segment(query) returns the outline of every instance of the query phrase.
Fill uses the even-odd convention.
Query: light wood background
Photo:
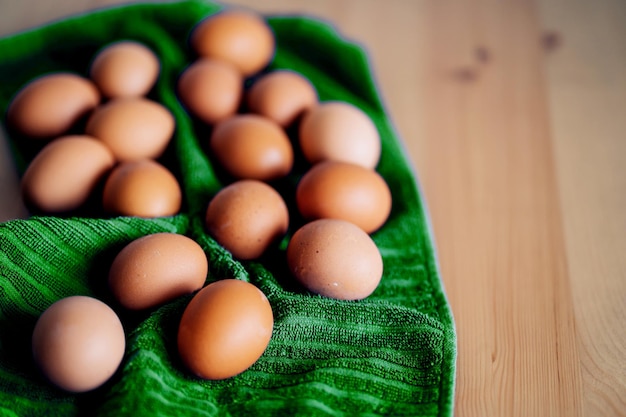
[[[416,168],[432,219],[443,279],[456,321],[458,336],[458,365],[455,410],[457,416],[626,416],[626,2],[619,0],[467,0],[233,0],[228,2],[271,13],[302,12],[334,22],[339,30],[368,49],[385,104]],[[0,0],[0,35],[120,0]],[[4,146],[0,152],[0,222],[24,213],[16,196],[16,179]]]

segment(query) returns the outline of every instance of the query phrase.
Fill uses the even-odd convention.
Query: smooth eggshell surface
[[[88,115],[100,102],[100,94],[94,83],[88,79],[72,73],[61,72],[42,76],[31,81],[18,92],[10,104],[7,113],[7,120],[10,126],[21,134],[38,139],[48,139],[66,134],[72,128],[84,117]]]
[[[35,157],[28,166],[21,180],[21,187],[24,200],[36,209],[48,213],[60,213],[70,211],[78,208],[85,203],[94,190],[96,186],[113,167],[115,163],[113,155],[109,149],[97,139],[87,136],[76,135],[61,137],[48,143]]]
[[[156,233],[139,238],[126,245],[116,256],[110,268],[108,279],[110,289],[118,302],[124,307],[131,310],[140,310],[155,307],[183,295],[188,294],[200,289],[204,284],[208,271],[208,261],[202,248],[193,240],[185,236],[172,233]]]
[[[93,390],[108,381],[118,368],[123,358],[125,350],[125,336],[123,327],[116,313],[104,303],[94,298],[83,296],[71,296],[57,301],[42,313],[35,326],[32,336],[32,348],[34,360],[46,377],[54,384],[67,391],[79,393]]]
[[[174,132],[175,126],[175,119],[168,109],[156,102],[145,98],[118,98],[98,107],[90,117],[86,126],[86,133],[99,139],[110,148],[118,161],[132,161],[147,158],[158,158],[165,150]]]
[[[105,210],[111,214],[149,218],[175,215],[179,212],[182,202],[182,191],[175,176],[164,166],[152,160],[138,160],[140,161],[127,162],[117,165],[109,175],[105,183],[103,193],[103,205]]]
[[[391,192],[384,178],[375,171],[355,164],[333,161],[325,161],[315,165],[305,173],[298,184],[296,191],[296,200],[299,211],[303,217],[310,220],[324,218],[333,218],[346,220],[354,223],[368,233],[372,233],[381,227],[386,221],[390,214],[392,206],[392,199]]]
[[[252,284],[234,279],[224,279],[207,285],[194,296],[186,308],[180,322],[177,341],[180,357],[189,370],[201,378],[215,380],[230,378],[244,371],[254,364],[262,355],[270,342],[274,323],[271,306],[264,293]]]
[[[204,58],[197,60],[184,70],[178,81],[177,90],[180,100],[191,114],[208,124],[213,124],[232,116],[238,109],[241,100],[243,88],[243,79],[241,74],[232,64],[218,60]]]
[[[247,94],[247,103],[250,111],[261,115],[270,118],[283,127],[291,126],[300,116],[317,104],[318,100],[317,94],[315,89],[308,79],[296,72],[287,70],[278,70],[267,73],[254,82]]]
[[[156,83],[160,70],[160,64],[158,58],[153,51],[141,43],[132,41],[119,41],[105,47],[97,53],[91,64],[89,74],[103,95],[108,98],[131,97],[145,96]]]
[[[357,107],[347,102],[332,101],[322,103],[304,114],[299,129],[299,140],[302,151],[306,159],[312,164],[326,160],[334,160],[352,163],[372,169],[377,166],[381,153],[381,145],[378,130],[367,114]]]
[[[236,66],[244,76],[249,76],[261,70],[268,65],[272,58],[274,53],[275,42],[273,32],[261,16],[248,11],[230,9],[210,16],[203,20],[193,29],[190,40],[192,47],[199,56],[226,61]]]
[[[261,116],[250,114],[245,114],[232,117],[218,124],[213,131],[210,141],[210,149],[227,172],[238,179],[255,179],[263,181],[269,181],[284,177],[290,172],[293,165],[294,157],[292,145],[287,135],[281,127],[273,121]]]
[[[289,214],[286,204],[280,194],[270,186],[258,180],[239,180],[223,188],[212,198],[207,208],[205,220],[208,231],[222,246],[231,252],[234,257],[242,260],[259,258],[271,245],[276,242],[286,233],[289,223]]]
[[[363,230],[351,223],[343,220],[329,219],[321,219],[306,224],[296,231],[289,242],[287,249],[287,260],[289,268],[294,277],[306,288],[310,291],[330,298],[346,300],[356,300],[368,297],[377,287],[382,277],[383,271],[383,264],[382,257],[374,241]]]

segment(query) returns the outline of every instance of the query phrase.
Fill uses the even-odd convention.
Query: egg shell
[[[230,117],[235,114],[239,107],[243,92],[243,79],[241,73],[231,64],[227,62],[206,58],[197,60],[184,70],[177,83],[177,91],[181,102],[193,116],[208,124],[213,124]]]
[[[251,11],[239,9],[227,9],[216,14],[209,16],[197,24],[191,33],[190,44],[199,56],[212,58],[229,62],[237,67],[244,76],[249,76],[260,71],[268,65],[274,55],[275,41],[273,32],[261,16]]]
[[[274,321],[271,305],[262,291],[252,284],[234,279],[224,279],[209,284],[196,294],[186,308],[180,321],[177,340],[179,355],[188,369],[201,378],[213,380],[221,380],[240,374],[254,364],[262,355],[270,342]]]
[[[206,211],[205,222],[208,232],[237,259],[246,260],[258,258],[274,243],[278,241],[286,233],[289,223],[289,215],[287,207],[281,195],[269,185],[257,180],[239,180],[221,189],[210,201]]]
[[[293,165],[294,157],[292,145],[285,131],[277,124],[268,118],[251,114],[242,114],[230,118],[216,125],[210,139],[210,150],[227,172],[237,179],[255,179],[263,181],[270,181],[284,177],[290,172]]]
[[[320,104],[306,113],[303,117],[299,128],[299,142],[304,156],[312,164],[326,160],[334,160],[352,163],[372,169],[377,166],[381,153],[380,137],[377,128],[367,114],[357,107],[347,102],[335,101],[328,101]]]
[[[103,193],[103,206],[106,211],[112,214],[149,218],[175,215],[179,212],[182,202],[182,192],[176,177],[164,166],[153,160],[138,160],[140,161],[125,162],[117,165],[109,175],[105,183]]]
[[[367,233],[371,233],[379,229],[386,221],[390,214],[392,206],[392,197],[390,189],[382,176],[375,171],[355,164],[333,161],[325,161],[317,164],[310,168],[301,178],[296,189],[296,201],[299,212],[306,219],[311,220],[323,218],[343,219],[354,223]]]
[[[252,85],[247,94],[247,104],[250,111],[261,115],[270,118],[283,127],[291,126],[301,115],[315,106],[318,102],[317,92],[309,80],[299,73],[288,70],[276,70],[259,77]]]
[[[295,278],[310,291],[331,298],[345,300],[357,300],[370,296],[380,283],[383,272],[383,262],[382,257],[375,243],[368,234],[354,224],[343,220],[331,219],[321,219],[306,224],[296,231],[290,240],[287,249],[287,261],[289,269]]]
[[[42,148],[28,166],[21,180],[21,188],[24,201],[32,208],[48,213],[61,213],[70,211],[81,207],[88,199],[102,179],[108,174],[115,164],[114,156],[108,148],[95,138],[82,135],[63,136],[50,142]]]
[[[156,102],[145,98],[118,98],[110,101],[98,107],[89,118],[85,129],[86,133],[99,139],[110,148],[118,161],[133,161],[148,158],[157,158],[162,155],[172,137],[175,127],[175,119],[168,109]]]
[[[122,362],[125,350],[125,336],[123,327],[117,315],[108,305],[92,297],[78,295],[61,299],[50,306],[41,314],[37,321],[32,334],[32,350],[34,360],[45,376],[54,384],[64,390],[77,393],[90,391],[101,386],[111,378]]]
[[[11,128],[21,134],[37,139],[49,139],[66,134],[83,118],[87,116],[100,102],[100,94],[94,83],[88,79],[72,73],[60,72],[41,76],[29,82],[13,98],[7,110],[7,121]]]
[[[145,96],[152,88],[158,79],[160,68],[159,59],[153,51],[142,43],[126,40],[116,42],[108,45],[98,52],[90,65],[89,76],[96,84],[103,96],[108,98],[131,97]]]
[[[208,263],[205,253],[198,243],[186,236],[173,233],[158,233],[144,236],[133,241],[124,247],[113,260],[108,277],[109,286],[116,300],[125,308],[131,310],[142,310],[155,307],[181,296],[199,290],[204,284],[208,271]]]

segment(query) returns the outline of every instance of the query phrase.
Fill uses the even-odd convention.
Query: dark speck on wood
[[[462,67],[455,69],[452,73],[453,78],[461,82],[472,82],[476,80],[478,75],[476,69],[469,67]]]
[[[561,36],[558,32],[554,31],[548,31],[543,34],[541,42],[543,47],[546,51],[550,52],[555,50],[561,46],[563,41]]]

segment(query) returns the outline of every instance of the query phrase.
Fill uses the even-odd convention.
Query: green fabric
[[[454,324],[439,275],[427,216],[414,173],[377,93],[365,52],[357,45],[344,41],[331,25],[310,18],[294,16],[269,16],[279,47],[271,68],[293,68],[312,80],[322,100],[337,99],[354,103],[371,115],[382,136],[382,158],[378,168],[393,190],[393,211],[386,225],[372,236],[383,254],[385,272],[379,288],[366,300],[350,302],[327,299],[306,292],[291,279],[285,268],[284,251],[288,235],[280,247],[257,262],[237,262],[208,236],[203,227],[203,214],[210,197],[225,183],[204,152],[208,131],[191,120],[176,99],[174,88],[177,76],[194,58],[185,40],[194,24],[219,7],[207,2],[189,1],[180,3],[139,4],[95,11],[0,40],[0,109],[3,115],[13,94],[28,80],[46,71],[67,70],[85,74],[91,58],[100,46],[120,38],[136,39],[149,45],[160,57],[163,71],[153,97],[166,105],[177,117],[177,132],[164,161],[175,173],[183,186],[185,201],[181,215],[162,219],[105,218],[93,211],[67,218],[40,216],[0,223],[0,414],[20,416],[49,415],[143,416],[254,415],[341,415],[450,416],[453,411],[456,347]],[[202,245],[211,261],[208,281],[231,277],[253,282],[269,297],[275,316],[275,327],[269,347],[259,361],[244,373],[225,381],[205,381],[192,377],[182,366],[176,352],[177,323],[191,296],[183,297],[150,312],[132,314],[118,310],[127,334],[127,350],[120,369],[108,383],[91,393],[66,394],[47,383],[33,364],[30,351],[30,334],[41,311],[63,296],[86,294],[111,302],[105,283],[109,263],[123,245],[140,236],[162,230],[189,235]],[[11,136],[11,145],[20,174],[36,150],[25,141]],[[278,185],[293,209],[294,186],[303,167]],[[295,215],[290,234],[299,222]]]

